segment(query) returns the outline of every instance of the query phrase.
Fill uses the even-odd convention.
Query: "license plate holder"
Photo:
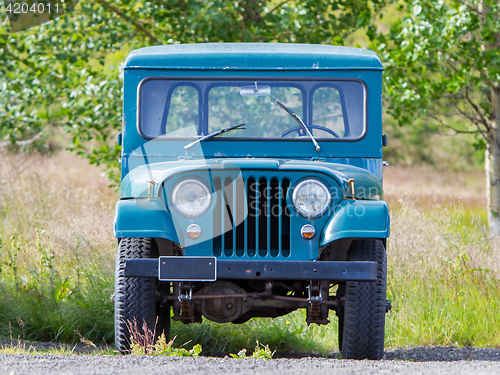
[[[216,281],[217,277],[217,257],[187,256],[159,256],[158,277],[160,281]]]

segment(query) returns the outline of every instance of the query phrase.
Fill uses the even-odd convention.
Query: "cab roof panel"
[[[230,71],[245,70],[280,70],[284,71],[311,70],[383,70],[379,56],[373,51],[358,48],[338,46],[303,44],[257,43],[206,43],[204,44],[183,44],[148,47],[132,51],[128,56],[125,63],[124,69],[198,70],[226,70]]]

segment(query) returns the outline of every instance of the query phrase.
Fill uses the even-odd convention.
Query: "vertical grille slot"
[[[250,258],[256,255],[257,227],[256,222],[257,218],[257,214],[258,200],[257,201],[258,186],[254,178],[250,178],[247,183],[247,199],[248,215],[246,220],[247,224],[247,253]]]
[[[257,216],[258,214],[258,223],[259,233],[258,240],[259,244],[258,248],[260,257],[265,257],[267,254],[267,233],[268,226],[267,224],[268,212],[269,208],[268,207],[267,200],[269,192],[267,190],[267,182],[265,178],[261,178],[259,182],[259,202]]]
[[[262,258],[269,257],[290,257],[290,212],[287,206],[286,196],[291,183],[288,179],[270,178],[261,178],[257,179],[253,177],[244,180],[240,178],[235,181],[228,178],[223,179],[216,177],[213,181],[217,202],[214,212],[213,226],[214,230],[213,249],[214,256],[235,257],[241,257],[245,256]]]
[[[213,181],[214,188],[216,195],[216,201],[217,203],[214,210],[213,231],[214,238],[213,239],[213,252],[214,256],[219,257],[222,252],[222,245],[221,226],[222,222],[221,217],[221,207],[220,202],[223,200],[221,196],[221,182],[219,178],[215,178]]]
[[[234,214],[236,222],[235,223],[236,227],[235,234],[235,246],[236,256],[240,257],[244,256],[245,252],[245,221],[244,221],[246,214],[245,189],[245,184],[242,179],[237,179],[237,181],[234,185],[235,192],[233,195],[235,198],[235,214]]]
[[[233,244],[234,221],[233,214],[234,210],[233,201],[233,193],[234,193],[231,179],[227,177],[224,182],[223,201],[221,202],[225,208],[224,227],[224,253],[226,257],[232,257],[234,247]]]
[[[291,214],[288,207],[286,202],[286,198],[290,185],[289,179],[284,179],[282,182],[282,186],[281,207],[283,213],[281,217],[282,224],[281,225],[281,244],[282,256],[286,257],[290,256],[290,222]]]
[[[277,257],[279,254],[279,242],[280,233],[279,226],[281,211],[281,206],[279,200],[281,193],[279,184],[277,178],[272,178],[270,184],[270,190],[269,188],[271,194],[270,199],[270,223],[269,227],[270,235],[270,255],[273,257]]]

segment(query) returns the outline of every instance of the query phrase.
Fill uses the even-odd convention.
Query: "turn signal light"
[[[307,239],[311,239],[314,237],[315,233],[315,228],[311,225],[309,224],[305,224],[301,229],[301,234],[303,238]]]
[[[199,225],[196,224],[192,224],[188,226],[187,231],[187,235],[192,239],[197,239],[201,234],[201,229]]]

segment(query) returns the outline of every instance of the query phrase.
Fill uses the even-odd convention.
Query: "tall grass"
[[[112,290],[116,241],[112,236],[112,216],[116,196],[98,170],[73,156],[63,153],[53,157],[28,156],[0,156],[0,336],[10,337],[9,321],[15,338],[71,342],[79,341],[76,329],[85,337],[96,343],[113,341],[113,307],[110,300]],[[389,271],[388,298],[393,302],[393,310],[387,315],[386,346],[437,345],[500,346],[499,314],[500,308],[500,243],[488,237],[483,207],[484,201],[481,172],[470,171],[457,174],[428,171],[422,168],[387,169],[385,188],[391,211],[392,228],[388,248]],[[243,348],[253,350],[256,340],[269,345],[272,350],[317,353],[328,353],[338,349],[335,313],[330,314],[331,324],[326,326],[306,325],[303,310],[275,319],[254,319],[242,325],[205,323],[188,325],[173,322],[172,329],[178,345],[191,340],[191,344],[201,344],[205,353],[236,352]]]
[[[449,345],[500,346],[500,248],[498,240],[489,239],[486,230],[484,214],[471,215],[470,211],[460,206],[444,207],[431,211],[418,208],[410,201],[405,201],[392,217],[392,234],[388,249],[389,271],[389,280],[388,297],[393,300],[394,310],[388,318],[387,343],[391,346],[428,345]]]
[[[64,154],[52,158],[37,156],[0,156],[0,336],[10,336],[10,321],[14,336],[34,340],[78,341],[78,337],[73,330],[77,329],[86,337],[101,344],[103,339],[111,342],[113,338],[112,306],[110,299],[113,287],[112,282],[114,250],[114,242],[111,234],[114,193],[106,188],[107,180],[99,178],[99,171],[88,168],[85,162]]]

